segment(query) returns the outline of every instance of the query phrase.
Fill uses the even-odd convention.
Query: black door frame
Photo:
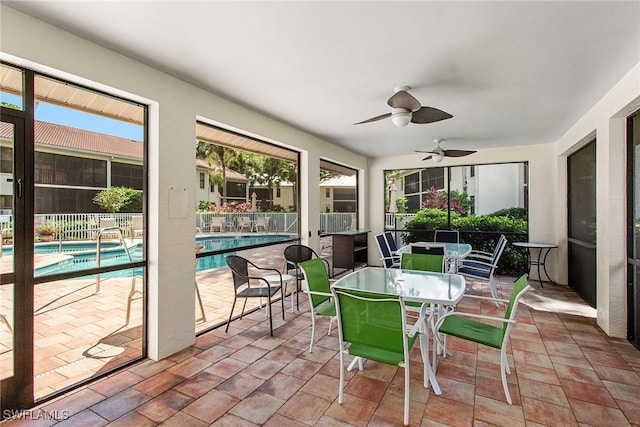
[[[593,307],[597,307],[597,283],[596,276],[597,242],[584,240],[584,236],[574,237],[572,230],[572,193],[573,189],[571,184],[572,170],[571,157],[584,150],[589,149],[593,146],[595,152],[597,141],[595,137],[586,144],[567,158],[567,201],[568,255],[568,270],[569,286],[584,299],[587,303]],[[594,156],[594,183],[597,178],[596,174],[597,168],[597,161]],[[592,279],[593,283],[585,283],[586,279]],[[578,263],[574,267],[574,260]],[[594,195],[594,202],[596,202]]]
[[[0,384],[0,408],[4,414],[4,409],[22,409],[34,406],[33,373],[34,359],[33,336],[34,332],[33,301],[34,297],[33,286],[34,262],[33,250],[34,228],[33,224],[34,188],[33,175],[34,159],[34,139],[33,126],[27,126],[33,122],[35,105],[24,101],[24,110],[18,110],[0,107],[0,121],[14,124],[14,143],[13,152],[14,172],[13,193],[14,197],[13,230],[14,273],[0,276],[0,284],[10,283],[14,284],[13,361],[13,376],[2,380]],[[34,73],[24,69],[24,99],[34,99]]]
[[[636,159],[634,139],[640,138],[640,135],[636,135],[634,131],[634,121],[640,121],[640,110],[627,117],[627,172],[626,176],[627,190],[627,339],[635,346],[640,349],[640,284],[637,280],[638,272],[640,268],[640,251],[635,250],[636,246],[639,242],[637,241],[634,221],[636,216],[634,207],[636,202],[634,195],[636,191],[640,189],[635,188],[635,167],[636,161],[640,159]]]
[[[14,175],[13,249],[14,255],[14,273],[0,275],[0,285],[14,283],[13,361],[14,365],[13,376],[0,381],[0,420],[13,414],[18,410],[27,409],[65,393],[145,358],[147,354],[146,341],[146,288],[144,292],[143,308],[142,354],[125,363],[105,370],[98,375],[80,381],[41,398],[34,399],[34,335],[35,331],[34,306],[35,286],[41,283],[74,277],[84,274],[96,274],[102,272],[140,267],[146,271],[147,266],[145,245],[143,260],[120,265],[116,268],[108,266],[85,270],[81,272],[56,274],[43,277],[34,277],[34,271],[35,163],[35,86],[37,77],[51,78],[63,82],[59,79],[6,62],[6,65],[21,70],[23,77],[23,110],[0,107],[0,120],[14,124],[14,145],[13,149]],[[144,153],[143,214],[147,216],[147,151],[148,131],[145,127],[144,140]],[[113,95],[84,87],[82,88],[109,96]],[[139,104],[145,108],[145,123],[148,122],[146,106]]]

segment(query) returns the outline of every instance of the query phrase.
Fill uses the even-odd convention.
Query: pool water
[[[204,252],[221,250],[274,242],[290,239],[291,235],[281,234],[273,234],[271,235],[259,235],[221,236],[209,236],[196,238],[196,246],[204,246]]]
[[[72,255],[69,259],[44,267],[35,270],[35,276],[40,276],[78,271],[97,267],[96,258],[96,243],[63,243],[63,254]],[[235,248],[242,249],[242,247],[291,239],[290,235],[275,235],[239,236],[210,236],[196,238],[196,246],[204,246],[204,252]],[[124,249],[114,242],[106,242],[101,245],[101,266],[112,266],[129,262],[129,258]],[[196,271],[202,271],[226,266],[226,254],[221,254],[199,258],[196,264]],[[59,243],[51,244],[39,244],[35,246],[36,254],[59,254]],[[142,243],[129,246],[129,252],[133,262],[140,261],[142,257]],[[131,269],[127,269],[100,274],[102,278],[132,277]],[[135,268],[134,274],[142,275],[142,268]]]
[[[60,251],[60,244],[57,242],[53,243],[38,243],[34,245],[34,250],[35,254],[53,254],[62,253],[66,254],[85,253],[96,253],[96,243],[86,242],[62,242],[62,251]],[[116,242],[101,242],[101,249],[104,251],[120,248],[120,244]],[[13,249],[12,245],[7,247],[3,247],[2,255],[9,255],[13,254]]]

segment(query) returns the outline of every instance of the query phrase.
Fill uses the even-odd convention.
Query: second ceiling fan
[[[394,88],[394,94],[388,99],[387,103],[392,109],[391,113],[386,113],[354,124],[362,124],[376,121],[391,117],[393,123],[398,127],[403,127],[410,123],[422,124],[431,123],[451,118],[454,116],[436,108],[421,105],[417,99],[408,93],[409,88],[408,85]]]
[[[444,141],[444,139],[433,139],[436,146],[433,150],[428,151],[418,150],[414,150],[415,152],[422,153],[426,153],[430,154],[421,160],[427,160],[432,159],[437,162],[442,161],[444,157],[461,157],[469,155],[477,152],[473,150],[457,150],[455,149],[445,150],[440,147],[440,143]]]

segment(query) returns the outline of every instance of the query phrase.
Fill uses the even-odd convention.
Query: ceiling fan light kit
[[[412,117],[412,113],[408,110],[403,108],[392,108],[392,112],[391,119],[394,125],[398,127],[404,127],[410,123]]]

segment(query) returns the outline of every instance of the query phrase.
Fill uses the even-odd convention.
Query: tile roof
[[[143,146],[142,142],[66,126],[40,121],[35,121],[35,140],[36,144],[58,147],[81,151],[99,153],[133,158],[142,159],[143,155]],[[11,125],[8,123],[0,123],[0,137],[8,139],[11,135]]]

